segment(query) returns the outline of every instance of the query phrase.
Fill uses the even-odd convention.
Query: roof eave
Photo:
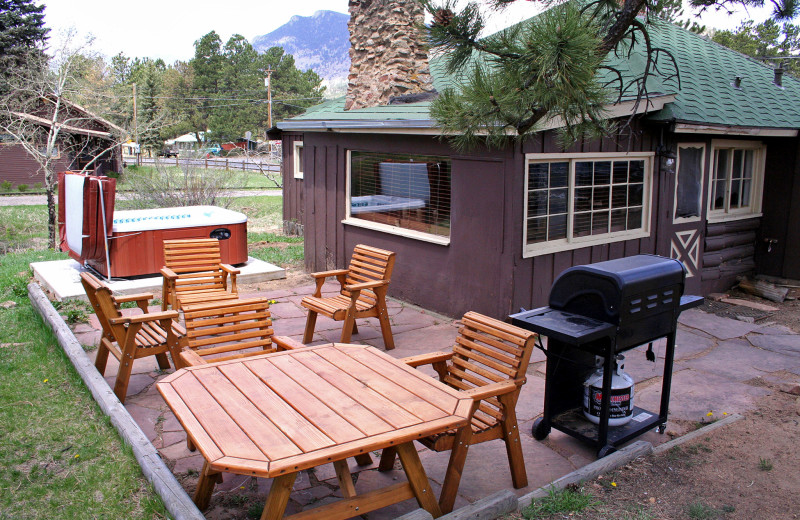
[[[796,137],[798,134],[798,129],[789,128],[759,127],[716,124],[700,122],[680,121],[676,121],[673,132],[677,133],[686,134],[702,134],[744,136],[779,137]]]
[[[440,135],[441,130],[433,119],[397,119],[371,120],[363,119],[361,120],[290,120],[279,122],[276,126],[283,131],[299,131],[318,132],[322,131],[360,133],[366,132],[389,133],[404,133]],[[608,115],[609,119],[644,113],[654,112],[662,109],[664,105],[675,100],[676,94],[654,94],[638,103],[634,100],[629,100],[607,106],[605,110]],[[561,118],[553,118],[542,124],[541,131],[553,129],[565,126]]]

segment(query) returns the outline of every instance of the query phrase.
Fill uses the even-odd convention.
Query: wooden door
[[[701,290],[703,244],[705,228],[704,223],[705,208],[703,203],[706,172],[706,143],[680,143],[677,147],[677,156],[674,160],[674,170],[670,167],[668,158],[661,184],[660,207],[659,215],[662,221],[658,223],[658,251],[661,255],[680,260],[686,268],[687,274],[685,293],[699,294]]]

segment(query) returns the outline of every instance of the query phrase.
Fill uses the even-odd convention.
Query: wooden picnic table
[[[215,484],[221,481],[221,471],[274,479],[261,519],[282,519],[298,471],[333,462],[344,498],[340,501],[297,514],[290,518],[348,518],[412,498],[436,518],[442,514],[413,444],[415,439],[466,426],[474,401],[369,345],[328,344],[182,369],[158,382],[158,389],[185,429],[190,440],[206,458],[194,499],[200,509],[207,507]],[[395,446],[408,480],[356,496],[346,458],[368,456],[370,451]],[[456,493],[467,450],[466,444],[463,449],[453,450],[441,496]]]

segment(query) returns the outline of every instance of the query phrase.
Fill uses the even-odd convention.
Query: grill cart
[[[702,304],[703,297],[682,296],[686,272],[679,261],[653,255],[639,255],[631,257],[574,267],[563,272],[554,283],[550,293],[549,306],[512,315],[512,324],[547,336],[546,378],[543,417],[535,421],[532,434],[538,440],[545,439],[553,428],[596,446],[599,458],[609,454],[618,446],[653,428],[663,433],[667,420],[677,324],[680,312]],[[632,405],[632,393],[629,393],[631,408],[620,412],[619,405],[628,399],[612,385],[612,380],[619,379],[616,365],[625,351],[650,342],[646,357],[653,362],[652,341],[666,337],[666,346],[660,410],[656,413]],[[584,410],[593,406],[592,399],[599,403],[592,421]],[[598,388],[586,389],[587,379],[596,379]],[[602,372],[602,379],[591,377],[597,371]],[[612,419],[626,414],[626,419]]]

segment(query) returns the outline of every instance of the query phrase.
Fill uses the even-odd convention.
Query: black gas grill
[[[678,317],[681,311],[702,304],[703,298],[693,296],[682,296],[685,280],[685,270],[679,261],[652,255],[639,255],[567,269],[556,280],[550,292],[549,306],[512,315],[512,323],[548,337],[544,416],[535,422],[533,434],[538,440],[545,439],[552,427],[593,444],[599,449],[598,456],[612,452],[615,447],[657,426],[662,433],[666,425]],[[633,408],[633,421],[626,425],[609,428],[609,399],[615,359],[618,354],[663,337],[667,338],[660,412],[656,414],[640,408]],[[596,369],[596,356],[601,357],[604,374],[601,410],[599,424],[593,424],[582,417],[583,381]],[[647,352],[648,359],[656,360],[651,350]]]

